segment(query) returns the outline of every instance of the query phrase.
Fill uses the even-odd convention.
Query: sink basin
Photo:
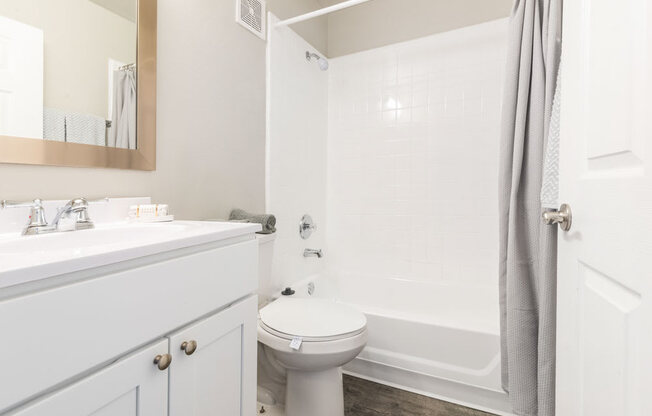
[[[256,224],[216,222],[175,221],[167,223],[126,223],[100,224],[95,229],[30,236],[22,236],[14,234],[0,234],[0,289],[6,287],[55,276],[182,248],[205,244],[254,233],[260,230],[260,225]]]
[[[8,266],[7,261],[17,260],[14,256],[29,252],[29,256],[51,256],[55,258],[65,255],[72,250],[70,254],[82,256],[106,250],[109,246],[115,246],[119,248],[126,248],[125,244],[132,245],[145,240],[155,241],[161,239],[172,238],[182,232],[188,230],[193,224],[172,223],[168,224],[136,224],[132,225],[122,224],[111,226],[99,226],[95,229],[72,232],[65,232],[28,236],[0,235],[0,270],[4,270]]]

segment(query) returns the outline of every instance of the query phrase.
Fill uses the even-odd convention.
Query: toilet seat
[[[314,337],[298,335],[293,335],[280,332],[273,329],[269,327],[259,320],[260,327],[266,332],[279,338],[290,341],[294,338],[299,337],[305,342],[319,342],[336,341],[357,336],[365,331],[365,327],[357,331],[338,335],[334,336],[322,337]]]
[[[261,328],[267,332],[280,338],[290,340],[296,337],[300,337],[307,342],[333,341],[353,337],[365,331],[366,327],[366,318],[364,314],[348,305],[325,299],[287,298],[281,298],[262,308],[259,313],[259,320]]]

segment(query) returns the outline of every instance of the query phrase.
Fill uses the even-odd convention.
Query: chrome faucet
[[[50,233],[60,231],[59,226],[62,218],[70,218],[76,214],[75,220],[74,230],[81,230],[94,228],[94,225],[88,215],[88,210],[89,202],[84,198],[78,198],[70,201],[60,208],[57,213],[51,224],[46,221],[42,200],[36,199],[30,202],[18,202],[4,201],[0,202],[0,208],[22,208],[27,207],[31,208],[29,219],[27,224],[23,230],[22,235],[32,235]],[[90,203],[101,202],[108,202],[108,198],[104,198]]]
[[[84,198],[78,198],[69,201],[66,205],[59,209],[51,224],[54,229],[58,229],[62,218],[71,218],[73,214],[76,214],[75,223],[75,229],[78,230],[95,228],[93,223],[88,216],[88,201]]]
[[[323,253],[321,249],[314,249],[306,248],[304,251],[303,256],[306,257],[316,257],[321,258],[323,257]]]

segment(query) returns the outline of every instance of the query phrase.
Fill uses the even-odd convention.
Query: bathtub
[[[293,286],[299,296],[328,298],[357,307],[367,315],[369,340],[367,346],[357,358],[343,369],[346,373],[406,390],[502,415],[510,415],[506,394],[502,391],[500,381],[500,353],[498,300],[497,288],[438,284],[388,278],[353,276],[325,276],[310,277]]]

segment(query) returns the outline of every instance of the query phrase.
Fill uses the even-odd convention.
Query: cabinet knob
[[[172,356],[169,354],[164,354],[160,355],[157,355],[154,359],[154,364],[157,365],[158,369],[162,371],[166,370],[170,365],[172,361]]]
[[[196,351],[197,347],[197,343],[194,339],[190,341],[184,342],[181,345],[181,350],[183,350],[184,351],[186,355],[190,356],[191,355]]]

